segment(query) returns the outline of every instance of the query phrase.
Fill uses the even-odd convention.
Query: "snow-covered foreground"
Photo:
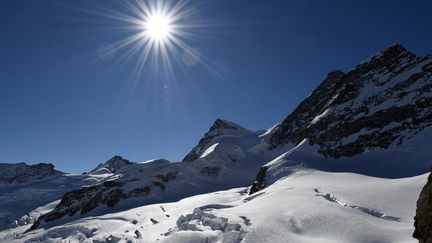
[[[63,225],[47,229],[39,229],[22,235],[29,226],[24,226],[0,232],[0,242],[70,242],[185,242],[189,243],[198,242],[345,242],[417,242],[410,236],[414,230],[413,223],[417,198],[427,179],[427,175],[398,179],[384,179],[349,173],[335,173],[299,168],[294,173],[277,181],[267,188],[252,195],[248,195],[248,188],[239,188],[190,197],[177,202],[149,205],[136,208],[118,213],[94,217],[81,218]]]

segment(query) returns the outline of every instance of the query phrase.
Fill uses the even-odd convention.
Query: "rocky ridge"
[[[28,165],[24,163],[12,164],[0,163],[0,183],[10,184],[11,183],[21,183],[36,179],[41,179],[49,176],[55,173],[54,167],[52,164],[42,163],[37,164],[33,165]]]
[[[385,149],[394,143],[401,144],[406,139],[416,134],[432,124],[432,56],[418,57],[408,51],[402,45],[392,45],[358,66],[346,74],[340,71],[332,71],[327,77],[310,96],[303,101],[275,130],[270,139],[271,149],[280,147],[287,143],[298,144],[306,138],[311,145],[317,144],[320,148],[319,152],[326,157],[338,158],[344,156],[352,156],[371,149]]]

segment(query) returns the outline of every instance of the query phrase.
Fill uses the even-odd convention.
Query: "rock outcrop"
[[[427,182],[423,189],[417,202],[417,206],[414,227],[415,225],[415,230],[413,234],[413,237],[419,240],[420,243],[432,243],[432,172],[428,178]]]

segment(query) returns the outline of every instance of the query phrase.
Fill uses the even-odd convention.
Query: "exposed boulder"
[[[265,188],[266,184],[265,183],[266,174],[268,169],[268,167],[264,166],[262,167],[261,167],[259,172],[258,173],[255,181],[251,187],[249,194],[252,195],[252,194],[261,190]]]

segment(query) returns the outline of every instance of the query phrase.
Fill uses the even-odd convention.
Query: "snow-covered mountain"
[[[66,193],[54,210],[41,216],[30,229],[31,230],[41,227],[50,227],[66,220],[70,220],[89,215],[98,215],[132,208],[139,205],[175,201],[186,197],[204,193],[247,185],[252,183],[257,170],[266,162],[274,157],[274,152],[262,153],[265,148],[261,148],[262,132],[252,132],[234,123],[221,119],[217,119],[198,144],[186,158],[184,162],[172,163],[166,160],[157,160],[141,163],[129,163],[111,175],[104,178],[100,184],[80,188]],[[98,167],[104,166],[111,161],[117,161],[118,157],[113,159]]]
[[[382,149],[387,149],[393,144],[401,144],[432,125],[432,81],[432,55],[423,58],[417,57],[399,45],[392,45],[345,74],[340,71],[332,71],[318,88],[297,107],[275,130],[271,137],[271,149],[289,143],[298,144],[306,138],[311,145],[317,144],[319,148],[319,153],[327,157],[338,158],[344,156],[351,156],[363,153],[367,150]]]
[[[43,180],[62,181],[68,185],[65,190],[54,190],[57,194],[40,203],[29,204],[24,211],[18,206],[13,218],[34,224],[0,231],[0,241],[34,242],[67,240],[89,242],[350,242],[411,242],[412,238],[415,202],[426,179],[426,173],[432,165],[432,156],[429,152],[432,148],[432,56],[417,57],[400,45],[391,45],[346,73],[339,71],[331,71],[321,84],[283,121],[267,130],[251,131],[233,122],[218,118],[209,130],[181,162],[172,162],[162,159],[134,163],[117,156],[99,165],[87,174],[75,176],[54,172],[58,176],[42,173],[28,184],[18,183],[12,173],[6,173],[9,182],[0,185],[0,189],[18,195],[28,188],[44,188]]]
[[[290,145],[294,147],[261,168],[251,192],[255,192],[289,174],[292,167],[305,166],[328,171],[354,172],[368,175],[392,178],[414,176],[428,171],[432,164],[431,144],[432,138],[432,56],[418,57],[399,45],[392,45],[356,67],[346,74],[339,71],[331,72],[316,90],[308,97],[279,125],[273,130],[270,139],[270,149]]]

